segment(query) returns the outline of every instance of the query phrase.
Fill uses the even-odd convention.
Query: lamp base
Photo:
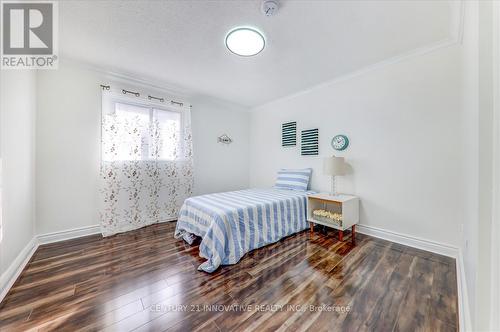
[[[330,195],[332,196],[336,196],[337,195],[335,183],[335,176],[332,176],[331,189]]]

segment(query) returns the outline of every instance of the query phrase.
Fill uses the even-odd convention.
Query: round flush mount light
[[[227,34],[225,41],[226,47],[233,53],[240,56],[254,56],[260,53],[264,49],[265,45],[265,41],[264,36],[260,32],[255,29],[246,27],[240,27],[232,30]]]

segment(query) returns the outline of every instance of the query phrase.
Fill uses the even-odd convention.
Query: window
[[[102,93],[101,142],[102,155],[99,176],[99,218],[103,235],[107,236],[152,224],[161,221],[175,220],[185,199],[191,196],[194,178],[193,173],[193,157],[190,112],[190,107],[143,98],[136,94],[132,98],[117,91]]]
[[[182,155],[183,141],[181,126],[182,117],[180,112],[163,109],[153,106],[129,103],[119,100],[111,100],[103,103],[102,134],[102,161],[126,161],[149,160],[173,160],[180,159]]]

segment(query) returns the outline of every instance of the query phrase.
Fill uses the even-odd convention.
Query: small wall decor
[[[282,123],[282,147],[295,146],[296,146],[296,122],[295,121],[293,122]]]
[[[318,128],[313,129],[303,130],[301,133],[301,155],[318,155],[318,149],[319,143],[318,145],[319,132]]]
[[[349,140],[347,136],[345,135],[337,135],[332,139],[331,144],[332,146],[335,150],[340,151],[344,150],[348,147],[349,143]]]
[[[224,134],[222,135],[217,138],[217,142],[219,143],[228,144],[232,143],[233,141],[228,135]]]

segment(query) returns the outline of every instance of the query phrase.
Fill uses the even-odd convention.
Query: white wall
[[[106,83],[114,79],[102,73],[69,63],[62,63],[57,71],[40,71],[38,83],[37,142],[37,177],[37,233],[41,234],[94,225],[98,225],[98,213],[97,179],[99,167],[101,90],[99,84]],[[193,106],[192,117],[195,160],[195,193],[230,190],[245,187],[248,183],[248,116],[244,111],[230,104],[197,96],[192,102]],[[225,132],[233,137],[235,143],[227,147],[216,144],[216,138]]]
[[[58,70],[40,71],[38,78],[38,106],[36,128],[36,197],[37,233],[42,234],[98,224],[97,197],[99,162],[99,155],[101,94],[99,76],[93,72],[61,65]]]
[[[1,204],[2,208],[2,229],[3,235],[0,245],[0,274],[5,273],[15,259],[34,237],[34,196],[35,190],[34,183],[34,121],[36,106],[36,71],[9,71],[5,70],[1,72],[0,113],[1,122],[0,134],[2,165],[2,200]],[[12,276],[3,276],[7,278]]]
[[[195,183],[194,194],[201,194],[248,188],[249,162],[249,114],[241,107],[206,98],[193,98],[192,105],[193,148],[195,155]],[[217,142],[217,137],[225,133],[233,139],[233,143],[226,145]]]
[[[330,185],[330,178],[322,174],[322,158],[334,154],[344,156],[352,168],[352,173],[339,179],[338,186],[339,191],[358,195],[361,199],[361,224],[368,225],[458,247],[463,186],[461,182],[462,170],[460,166],[462,149],[459,143],[462,133],[460,113],[460,77],[459,46],[453,46],[376,69],[346,80],[326,84],[294,96],[259,107],[252,112],[251,133],[250,186],[272,186],[278,168],[313,167],[312,189],[328,192]],[[300,156],[299,144],[296,148],[281,148],[280,143],[281,122],[297,120],[298,130],[319,127],[320,145],[320,155],[316,157]],[[352,143],[346,151],[337,153],[330,147],[330,141],[335,134],[346,134]]]

